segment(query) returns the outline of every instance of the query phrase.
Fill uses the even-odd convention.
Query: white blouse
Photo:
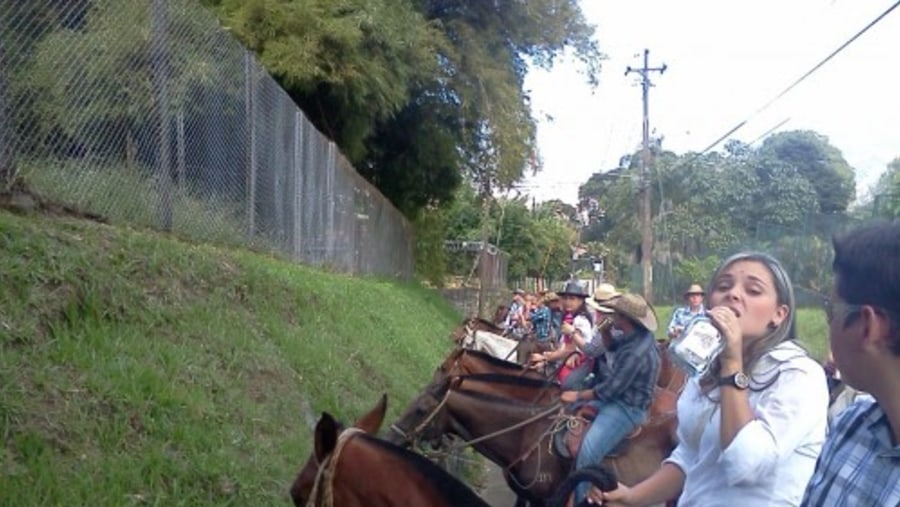
[[[685,474],[685,484],[678,502],[679,507],[704,506],[799,506],[825,438],[827,423],[828,392],[823,368],[793,342],[783,342],[774,348],[757,363],[751,376],[751,389],[759,388],[777,377],[773,384],[761,391],[750,391],[749,399],[755,418],[740,430],[727,448],[723,450],[720,443],[720,404],[709,399],[718,400],[720,395],[718,387],[705,396],[701,391],[697,377],[689,380],[678,402],[678,445],[666,462],[677,465]]]

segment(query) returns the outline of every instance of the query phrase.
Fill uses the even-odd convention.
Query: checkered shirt
[[[836,421],[819,457],[814,474],[807,487],[801,506],[819,507],[838,506],[900,506],[900,445],[892,445],[891,428],[885,414],[875,400],[861,400],[845,410]]]

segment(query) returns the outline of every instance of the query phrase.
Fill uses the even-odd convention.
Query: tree
[[[24,97],[39,95],[42,99],[31,105],[37,139],[61,139],[66,141],[55,143],[57,148],[103,155],[124,155],[135,142],[134,137],[156,117],[149,50],[151,35],[150,9],[146,0],[93,0],[79,21],[76,29],[70,29],[71,20],[58,21],[46,27],[48,33],[30,47],[32,58],[16,78],[17,94]],[[173,109],[197,112],[201,106],[193,98],[202,91],[238,96],[239,90],[233,86],[229,89],[220,73],[226,52],[217,45],[216,28],[205,19],[198,19],[196,7],[173,1],[168,16],[168,37],[179,42],[179,51],[169,51],[167,88]],[[85,48],[90,48],[90,58],[80,57]]]
[[[829,143],[827,137],[812,131],[790,131],[775,134],[767,138],[760,149],[761,153],[793,167],[811,183],[817,194],[820,209],[824,213],[845,212],[855,195],[854,169],[847,163],[840,151]]]
[[[880,178],[875,188],[874,205],[873,211],[876,215],[889,218],[900,217],[900,156],[889,163],[885,172]]]
[[[594,28],[586,23],[576,0],[556,0],[471,2],[467,0],[255,0],[206,0],[267,66],[319,129],[335,140],[352,163],[410,217],[418,208],[443,202],[464,179],[474,183],[485,197],[496,187],[506,188],[521,178],[533,154],[535,128],[527,95],[521,87],[529,64],[547,68],[567,48],[584,64],[588,81],[596,83],[601,56],[592,37]]]

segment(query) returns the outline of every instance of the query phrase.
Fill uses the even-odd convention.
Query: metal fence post
[[[332,258],[335,258],[335,233],[334,229],[335,219],[335,180],[336,152],[334,142],[327,142],[326,169],[326,184],[325,197],[327,200],[326,233],[326,255]]]
[[[257,166],[256,139],[256,123],[255,119],[256,111],[255,103],[256,91],[255,71],[252,56],[248,50],[244,50],[244,54],[245,100],[245,121],[247,137],[247,148],[246,175],[247,225],[246,232],[248,239],[252,241],[256,233],[255,227],[256,223],[255,209],[256,201],[256,170]]]
[[[151,7],[151,36],[150,55],[154,93],[156,97],[159,126],[159,133],[157,157],[157,173],[160,193],[159,208],[159,217],[161,229],[171,232],[173,219],[172,200],[172,188],[170,164],[170,119],[168,90],[169,58],[167,46],[168,17],[167,12],[166,0],[153,0]]]
[[[13,139],[12,132],[10,103],[8,97],[8,85],[7,81],[8,69],[6,57],[6,45],[4,41],[4,37],[0,36],[0,192],[7,190],[12,184],[16,176],[15,161],[15,150],[12,144]],[[5,17],[6,9],[1,9],[0,14],[4,14],[0,19],[0,26],[6,25],[7,21]]]
[[[303,230],[302,226],[304,217],[303,208],[304,199],[302,198],[303,186],[303,172],[302,170],[305,151],[304,139],[305,127],[302,114],[298,109],[294,115],[294,122],[295,126],[293,139],[294,147],[294,155],[291,168],[293,175],[292,200],[293,204],[292,245],[292,259],[297,260],[302,259],[302,247],[303,243],[302,238]]]

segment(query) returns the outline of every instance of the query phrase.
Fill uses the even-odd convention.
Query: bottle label
[[[710,364],[724,346],[724,342],[717,328],[706,318],[701,317],[693,321],[681,336],[674,342],[671,350],[677,363],[692,374],[701,375],[707,370]]]

